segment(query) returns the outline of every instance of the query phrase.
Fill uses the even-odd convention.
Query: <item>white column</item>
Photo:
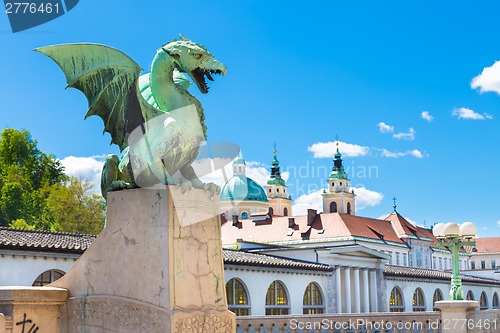
[[[350,272],[350,268],[351,267],[347,266],[344,268],[345,286],[346,295],[345,299],[346,307],[345,305],[346,310],[345,313],[351,313],[351,283]]]
[[[360,272],[358,267],[354,267],[353,269],[354,281],[354,311],[355,313],[359,313],[361,312],[360,303]]]
[[[341,266],[336,266],[336,272],[335,270],[336,278],[336,303],[337,313],[342,313],[342,294],[341,289],[342,291],[341,280]]]
[[[366,313],[370,312],[370,302],[369,287],[368,270],[369,269],[365,268],[362,270],[363,290],[362,310],[365,314]]]
[[[371,312],[378,312],[377,287],[376,275],[376,271],[377,270],[374,269],[370,270],[370,306]]]

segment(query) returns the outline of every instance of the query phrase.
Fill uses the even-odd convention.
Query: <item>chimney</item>
[[[295,218],[293,217],[289,217],[288,220],[288,226],[289,228],[293,228],[295,225]]]
[[[307,225],[310,226],[311,226],[317,214],[317,210],[313,209],[308,209],[307,212]]]
[[[239,221],[238,220],[238,215],[232,215],[232,226],[236,226],[237,225]]]

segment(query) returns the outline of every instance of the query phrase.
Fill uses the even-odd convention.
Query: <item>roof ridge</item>
[[[35,229],[29,229],[15,228],[0,226],[0,230],[13,231],[24,232],[28,233],[45,234],[59,235],[80,236],[84,236],[97,237],[97,235],[81,233],[77,232],[73,233],[69,232],[64,232],[54,231]]]

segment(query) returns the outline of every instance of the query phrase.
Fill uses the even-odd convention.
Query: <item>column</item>
[[[377,287],[376,274],[376,270],[374,269],[370,269],[369,276],[370,274],[370,306],[371,312],[378,312],[378,308],[377,301],[378,303],[377,294]]]
[[[355,313],[359,313],[361,312],[360,303],[360,272],[358,267],[354,267],[353,269],[354,285],[354,311]]]
[[[350,267],[348,266],[347,265],[344,269],[345,284],[346,298],[345,296],[346,306],[345,305],[346,310],[345,313],[351,313],[351,284],[350,271]]]
[[[342,291],[341,280],[341,266],[339,265],[340,266],[336,266],[336,272],[335,270],[336,279],[335,284],[336,282],[336,305],[337,313],[342,313],[342,294],[341,289]]]
[[[363,267],[362,271],[363,289],[362,310],[365,314],[366,313],[370,312],[370,296],[369,292],[370,288],[369,289],[368,269]]]

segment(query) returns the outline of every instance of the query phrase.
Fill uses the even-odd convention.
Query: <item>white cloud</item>
[[[426,155],[425,155],[417,149],[411,150],[404,152],[392,152],[384,148],[382,149],[381,150],[381,156],[386,157],[393,158],[397,158],[407,156],[412,156],[420,159],[421,158],[428,156]]]
[[[429,122],[430,122],[435,118],[427,111],[423,111],[421,114],[421,118],[428,121]]]
[[[500,61],[496,61],[492,66],[484,68],[481,74],[473,78],[471,82],[471,89],[479,89],[481,93],[486,92],[495,92],[500,95]]]
[[[356,204],[356,210],[361,210],[369,206],[375,206],[381,203],[383,198],[383,194],[379,192],[374,191],[367,189],[364,187],[355,187],[351,189],[353,189],[356,196],[355,202]]]
[[[323,212],[323,196],[322,198],[323,189],[322,189],[306,194],[302,195],[295,199],[293,203],[293,215],[307,215],[307,209],[315,209],[319,212]],[[378,192],[367,189],[364,187],[354,187],[353,189],[356,196],[355,201],[356,207],[355,205],[356,210],[362,210],[369,206],[374,206],[379,205],[383,198],[383,194]]]
[[[295,199],[292,206],[293,214],[294,216],[303,215],[307,215],[307,209],[315,209],[319,212],[323,212],[323,199],[321,193],[324,191],[321,189],[310,193],[302,195]]]
[[[492,119],[494,118],[490,115],[486,113],[482,114],[480,114],[470,109],[463,107],[459,108],[454,108],[452,111],[452,115],[458,117],[458,119],[477,120]]]
[[[104,164],[105,156],[103,155],[101,156],[82,157],[70,156],[66,157],[60,160],[65,169],[65,173],[69,176],[75,177],[84,181],[89,181],[93,185],[92,192],[95,193],[100,193],[100,188],[101,172]]]
[[[318,142],[307,148],[307,150],[314,153],[314,158],[332,158],[337,150],[336,142]],[[370,149],[369,147],[352,144],[347,143],[339,141],[339,151],[344,155],[342,156],[353,157],[364,156],[368,154]]]
[[[419,150],[415,149],[410,151],[409,150],[409,155],[413,156],[417,158],[423,158],[424,156]]]
[[[403,132],[393,134],[393,137],[397,139],[412,140],[416,139],[415,138],[416,131],[411,127],[408,132],[405,133]]]
[[[500,220],[496,222],[497,226],[500,227]]]
[[[264,167],[264,165],[263,164],[258,162],[250,161],[251,162],[247,162],[246,173],[247,177],[252,179],[262,186],[264,186],[267,182],[270,176],[270,172],[268,168]]]
[[[390,126],[390,125],[383,123],[385,122],[381,122],[377,124],[377,128],[378,127],[380,132],[383,133],[392,133],[394,130],[394,126]]]

